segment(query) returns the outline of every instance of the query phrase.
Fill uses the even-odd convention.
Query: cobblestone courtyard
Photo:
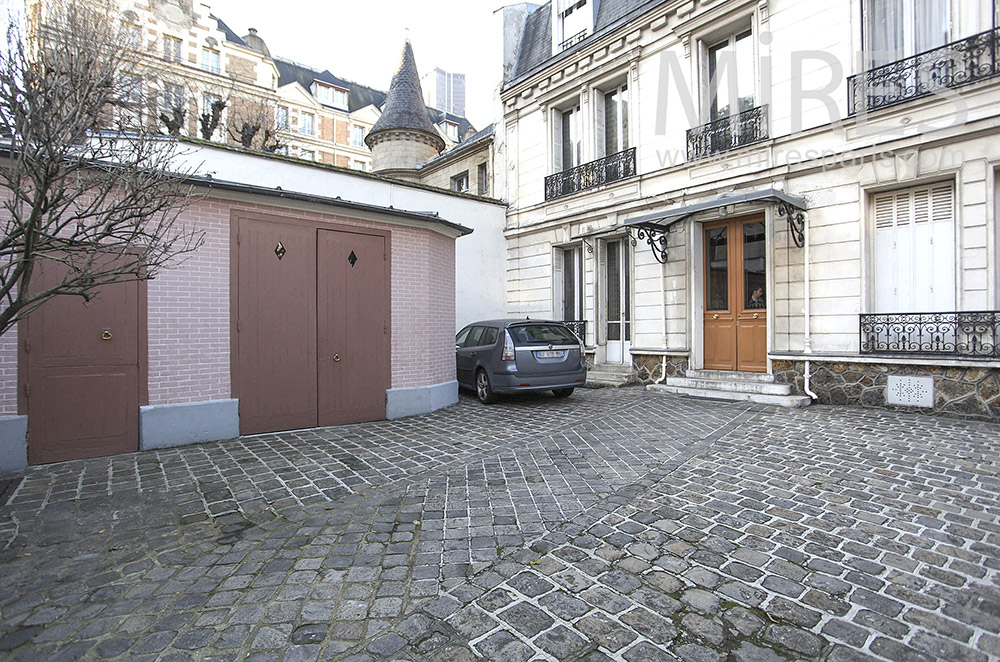
[[[815,406],[799,411],[652,394],[639,389],[579,391],[566,401],[545,396],[509,399],[487,408],[466,397],[456,407],[411,419],[252,437],[201,446],[44,466],[0,480],[0,658],[12,660],[577,660],[777,662],[784,660],[993,660],[1000,652],[1000,426],[879,411]]]

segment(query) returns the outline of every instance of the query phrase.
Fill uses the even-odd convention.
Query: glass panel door
[[[604,273],[606,286],[604,306],[606,321],[607,363],[624,363],[628,356],[631,336],[630,299],[630,268],[627,242],[622,239],[606,242],[606,260]]]

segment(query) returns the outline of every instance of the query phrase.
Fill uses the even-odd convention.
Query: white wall
[[[418,212],[437,212],[440,218],[473,229],[472,233],[456,241],[456,322],[458,329],[475,320],[504,317],[506,313],[505,297],[506,249],[504,236],[505,206],[421,188],[361,174],[346,173],[304,163],[247,154],[237,150],[200,145],[182,144],[180,148],[182,160],[197,169],[199,175],[210,175],[217,180],[274,188],[333,198],[339,197],[347,201]]]

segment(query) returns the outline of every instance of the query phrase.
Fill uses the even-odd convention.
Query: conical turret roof
[[[370,138],[382,131],[405,129],[424,132],[440,143],[439,150],[444,148],[444,143],[435,129],[424,102],[419,76],[410,42],[406,40],[399,66],[392,79],[381,116],[366,136],[366,143],[371,146]]]

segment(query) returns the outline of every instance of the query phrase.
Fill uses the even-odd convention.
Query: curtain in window
[[[949,6],[949,0],[914,0],[914,15],[915,35],[914,54],[937,48],[949,43],[949,29],[950,25]]]
[[[904,55],[904,43],[903,39],[904,25],[904,0],[867,0],[865,9],[868,38],[865,47],[869,57],[869,66],[875,67],[902,59]]]

